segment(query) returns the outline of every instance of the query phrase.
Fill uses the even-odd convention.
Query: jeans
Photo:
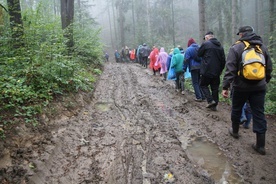
[[[219,93],[220,77],[214,78],[212,78],[201,76],[200,82],[200,86],[204,95],[207,99],[208,104],[214,100],[216,102],[216,106],[218,104],[219,100]],[[211,91],[210,93],[209,85],[210,85]]]
[[[205,97],[199,85],[200,81],[200,69],[194,69],[196,70],[192,70],[191,73],[192,83],[195,93],[196,98],[199,99],[205,99]]]
[[[253,131],[254,133],[263,134],[266,132],[267,128],[267,123],[265,118],[264,109],[265,96],[266,92],[265,90],[261,91],[252,91],[248,92],[240,91],[235,91],[235,88],[233,91],[232,102],[232,106],[231,119],[232,123],[239,123],[242,112],[242,109],[246,101],[248,100],[251,108],[253,119]]]

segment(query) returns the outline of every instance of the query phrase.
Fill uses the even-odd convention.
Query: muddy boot
[[[231,136],[237,139],[239,138],[239,133],[238,135],[239,129],[239,123],[232,123],[232,127],[230,129],[229,127],[229,132]]]
[[[256,137],[256,144],[253,144],[252,147],[253,149],[262,155],[265,155],[266,154],[265,149],[265,134],[258,134],[257,132]]]

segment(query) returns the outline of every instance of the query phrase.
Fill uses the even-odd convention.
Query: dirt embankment
[[[18,127],[13,138],[8,138],[0,144],[1,151],[0,166],[0,183],[25,183],[46,184],[63,183],[82,184],[87,183],[132,184],[149,184],[172,183],[178,184],[219,183],[245,183],[268,184],[276,183],[275,170],[276,172],[275,120],[268,118],[268,128],[266,144],[267,155],[263,156],[253,151],[251,144],[255,142],[255,136],[251,129],[241,129],[241,138],[237,140],[229,136],[227,129],[230,125],[230,106],[221,102],[217,112],[207,111],[205,102],[193,102],[193,95],[188,92],[184,95],[176,92],[172,81],[162,81],[161,76],[153,76],[151,71],[133,63],[107,63],[94,92],[92,102],[88,103],[82,102],[87,98],[78,98],[78,102],[82,104],[83,108],[72,116],[66,110],[58,120],[45,120],[44,125],[34,130],[24,126]]]

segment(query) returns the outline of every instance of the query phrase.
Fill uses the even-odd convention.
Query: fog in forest
[[[269,0],[263,1],[253,1],[238,0],[234,5],[231,0],[223,2],[219,0],[209,1],[205,1],[205,5],[203,8],[205,12],[205,23],[199,23],[199,0],[108,0],[104,1],[100,0],[88,0],[91,5],[90,10],[92,16],[102,29],[101,38],[107,50],[112,49],[119,49],[123,46],[134,48],[141,44],[146,43],[151,46],[164,47],[168,49],[181,45],[185,50],[189,38],[194,38],[197,43],[201,44],[203,40],[204,32],[213,31],[216,37],[227,47],[231,45],[233,41],[238,39],[238,36],[231,33],[237,31],[241,25],[250,25],[254,27],[256,33],[264,37],[264,42],[268,42],[268,36],[269,28],[268,24],[269,10]],[[233,27],[232,17],[236,18],[235,26]],[[200,32],[200,25],[203,25],[203,32]]]

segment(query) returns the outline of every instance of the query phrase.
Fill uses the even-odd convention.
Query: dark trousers
[[[200,69],[194,69],[196,70],[192,70],[191,73],[192,83],[195,93],[196,98],[199,99],[205,99],[205,97],[199,85],[200,81]]]
[[[263,134],[266,132],[267,128],[267,123],[265,117],[264,111],[264,107],[265,97],[266,91],[255,91],[251,92],[235,91],[235,89],[234,88],[232,95],[232,106],[231,119],[232,123],[239,123],[244,103],[248,100],[251,108],[253,119],[253,131],[254,133]]]
[[[147,55],[146,57],[142,57],[142,66],[146,67],[146,69],[148,64],[147,63],[148,59]]]
[[[185,77],[179,77],[185,73],[182,71],[179,72],[176,72],[176,82],[175,80],[176,85],[176,89],[181,89],[183,92],[184,88],[184,82],[183,78]]]
[[[200,82],[200,86],[203,93],[206,98],[208,103],[212,102],[213,99],[216,103],[216,105],[218,104],[219,100],[219,91],[220,79],[219,77],[215,78],[211,78],[203,76],[201,76]],[[209,85],[211,89],[211,91],[210,92]]]

